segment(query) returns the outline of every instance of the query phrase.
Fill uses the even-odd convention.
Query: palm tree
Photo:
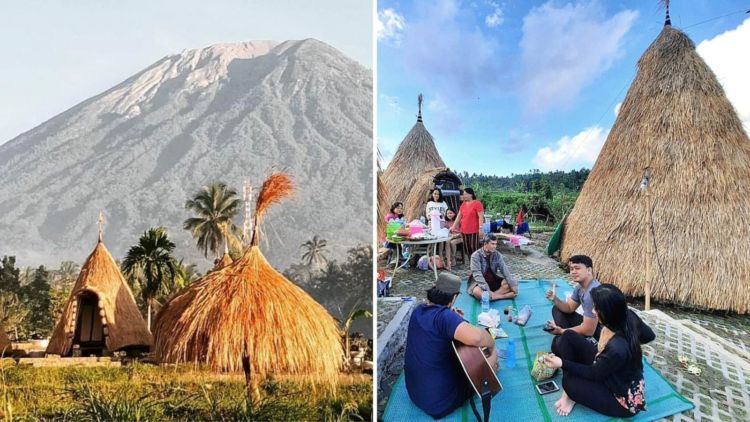
[[[321,239],[317,234],[311,239],[300,246],[307,251],[302,256],[303,261],[309,266],[313,266],[318,268],[328,262],[326,255],[327,253],[326,246],[327,248],[327,243],[325,239]]]
[[[176,245],[167,238],[166,228],[156,227],[144,232],[137,245],[131,247],[127,253],[122,265],[123,270],[130,280],[139,284],[142,297],[148,306],[147,317],[147,325],[150,332],[151,320],[151,309],[157,295],[166,294],[174,289],[174,284],[178,274],[178,264],[171,254]]]
[[[218,259],[222,250],[221,246],[225,237],[237,233],[238,229],[231,220],[241,208],[241,200],[234,189],[229,188],[223,183],[219,182],[203,187],[196,195],[185,203],[186,209],[193,211],[197,216],[186,219],[183,223],[183,228],[191,231],[192,236],[197,239],[197,247],[203,250],[204,257],[208,257],[209,249]]]

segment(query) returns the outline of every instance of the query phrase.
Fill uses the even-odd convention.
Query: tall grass
[[[371,420],[372,411],[372,378],[368,376],[341,375],[339,388],[333,395],[322,388],[314,388],[301,377],[282,377],[261,384],[261,400],[248,403],[242,373],[219,374],[189,365],[161,366],[134,364],[122,367],[70,368],[39,368],[0,364],[1,404],[5,420],[114,421],[210,420],[215,421],[283,420],[316,421]]]

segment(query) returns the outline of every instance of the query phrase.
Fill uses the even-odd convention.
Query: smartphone
[[[542,395],[554,392],[559,390],[559,388],[555,381],[552,380],[541,383],[535,385],[535,386],[540,395]]]

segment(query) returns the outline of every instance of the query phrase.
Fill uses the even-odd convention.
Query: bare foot
[[[576,403],[571,399],[568,396],[564,391],[561,397],[555,404],[555,407],[558,415],[565,416],[569,415],[573,408]]]

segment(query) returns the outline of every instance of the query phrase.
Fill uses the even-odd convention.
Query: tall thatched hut
[[[147,351],[152,344],[152,338],[138,309],[133,295],[116,263],[102,241],[101,234],[96,246],[81,268],[80,273],[53,333],[47,348],[47,353],[67,356],[71,355],[75,344],[79,347],[83,356],[103,354],[108,351],[133,350]]]
[[[405,202],[416,182],[427,170],[446,167],[436,148],[432,135],[428,132],[424,125],[421,112],[422,96],[421,93],[418,98],[419,106],[417,121],[401,143],[389,164],[382,174],[382,182],[385,194],[384,203],[379,204],[380,208],[388,209],[392,203],[398,201]]]
[[[566,223],[561,257],[565,262],[573,254],[587,254],[593,258],[595,270],[600,280],[617,284],[627,295],[644,296],[646,281],[650,282],[653,298],[663,301],[746,313],[750,311],[750,143],[738,117],[713,73],[697,53],[692,40],[667,22],[663,30],[639,60],[637,75],[626,96],[614,125]],[[644,175],[649,176],[644,189],[640,189]]]
[[[263,184],[257,204],[251,245],[240,259],[225,267],[209,273],[170,301],[157,316],[155,326],[155,350],[162,362],[182,362],[205,363],[215,370],[232,371],[243,369],[248,377],[250,373],[262,376],[271,373],[302,374],[312,380],[335,384],[343,361],[341,335],[336,322],[326,310],[301,289],[286,279],[267,262],[259,248],[259,232],[260,220],[270,205],[288,195],[292,189],[292,183],[286,175],[278,173],[271,176]]]

